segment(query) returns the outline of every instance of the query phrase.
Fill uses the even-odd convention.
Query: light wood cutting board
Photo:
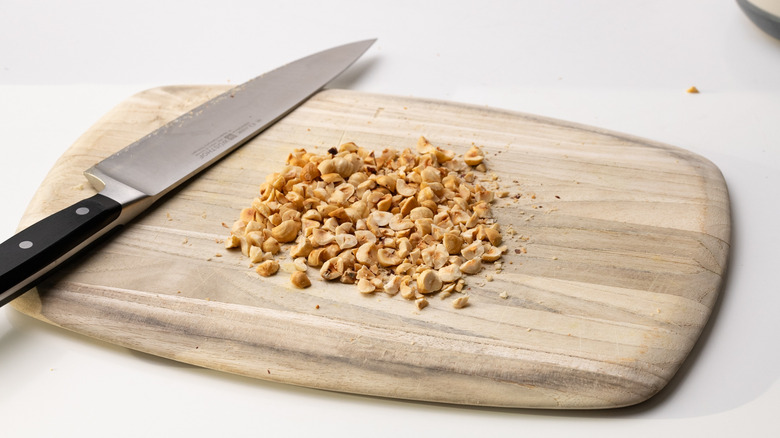
[[[539,117],[472,106],[327,89],[294,112],[57,274],[12,304],[21,311],[52,324],[116,344],[179,361],[252,377],[317,388],[389,397],[473,405],[546,408],[606,408],[632,405],[651,397],[671,379],[700,335],[719,293],[729,250],[730,218],[728,194],[722,175],[712,163],[685,150],[607,131]],[[499,273],[491,266],[469,280],[470,307],[454,309],[450,299],[433,298],[423,311],[399,296],[361,295],[354,286],[324,282],[310,269],[313,286],[303,291],[290,287],[288,273],[261,279],[239,252],[226,251],[218,241],[229,235],[222,223],[231,224],[256,195],[267,174],[279,170],[293,147],[323,152],[348,140],[372,149],[413,147],[421,134],[437,145],[463,153],[474,143],[487,152],[487,166],[510,196],[496,201],[492,211],[505,230],[511,225],[517,234],[504,236],[509,249]],[[133,96],[102,118],[62,156],[37,192],[22,222],[22,227],[93,193],[81,174],[84,169],[223,90],[225,86],[158,88]]]

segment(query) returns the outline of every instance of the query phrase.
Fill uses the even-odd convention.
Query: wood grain
[[[634,404],[649,398],[668,383],[697,340],[717,298],[729,252],[730,220],[728,193],[720,171],[707,160],[679,148],[585,126],[489,108],[327,89],[246,145],[167,198],[143,216],[64,267],[60,273],[13,303],[17,309],[50,323],[112,343],[188,363],[262,379],[345,392],[459,404],[545,408],[609,408]],[[399,296],[362,295],[352,286],[315,280],[309,290],[293,290],[285,273],[267,279],[257,276],[240,253],[225,251],[217,241],[229,233],[222,223],[231,223],[256,194],[266,175],[281,168],[289,151],[301,147],[322,152],[347,140],[372,149],[413,147],[421,134],[437,145],[462,153],[475,143],[487,151],[487,165],[510,196],[495,202],[494,213],[505,229],[514,228],[500,274],[491,267],[469,280],[470,307],[454,310],[449,300],[431,299],[431,305],[421,311]],[[158,88],[133,96],[102,118],[62,156],[37,192],[20,226],[27,225],[94,192],[81,175],[82,170],[226,88],[211,86]]]

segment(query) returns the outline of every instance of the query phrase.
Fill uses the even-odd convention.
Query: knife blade
[[[306,100],[355,62],[376,40],[364,40],[332,48],[295,61],[235,87],[190,111],[112,155],[85,171],[85,176],[98,193],[35,223],[0,244],[0,306],[6,304],[38,283],[47,273],[109,231],[128,222],[177,186],[211,165],[273,124]]]

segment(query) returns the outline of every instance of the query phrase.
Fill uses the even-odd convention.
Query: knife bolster
[[[157,197],[151,196],[136,189],[106,174],[96,167],[92,167],[83,173],[92,186],[101,194],[121,204],[122,208],[122,212],[118,219],[119,224],[125,224],[140,213],[149,207],[152,203],[156,201]]]

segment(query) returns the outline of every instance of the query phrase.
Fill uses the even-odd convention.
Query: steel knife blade
[[[0,244],[0,307],[31,288],[47,273],[109,231],[126,223],[182,183],[246,142],[277,121],[306,100],[355,62],[376,40],[364,40],[332,48],[292,62],[235,87],[188,112],[103,160],[84,173],[98,193],[35,223]]]

